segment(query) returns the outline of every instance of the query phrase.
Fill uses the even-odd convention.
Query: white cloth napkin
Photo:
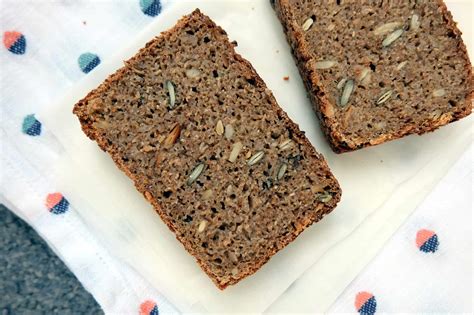
[[[31,115],[39,111],[46,112],[55,98],[64,94],[67,88],[93,70],[93,66],[112,56],[136,36],[152,19],[147,13],[153,15],[159,11],[159,3],[165,11],[168,3],[156,1],[97,1],[20,3],[4,1],[1,20],[2,32],[10,32],[4,35],[4,46],[0,53],[2,86],[1,105],[1,132],[2,200],[37,229],[98,301],[107,313],[135,313],[141,310],[150,315],[157,309],[163,313],[176,311],[144,278],[109,252],[107,239],[84,223],[84,209],[76,209],[74,203],[68,204],[58,192],[57,178],[64,178],[65,169],[58,166],[66,151],[53,134]],[[306,299],[301,308],[295,296],[312,296],[304,279],[311,279],[317,264],[308,270],[269,310],[291,312],[306,310],[324,310],[338,294],[375,252],[365,260],[361,259],[358,266],[337,285],[338,290],[319,295],[325,296],[324,303],[317,299],[313,301]],[[274,92],[283,105],[291,102],[285,96],[284,89],[279,89]],[[279,78],[264,78],[273,87]],[[259,72],[266,72],[265,65],[254,64]],[[219,22],[227,29],[231,27],[232,21]],[[297,116],[296,109],[288,107],[290,115]],[[381,243],[391,235],[392,229],[382,237]],[[310,134],[316,135],[316,128],[309,126]],[[161,289],[160,283],[153,282],[155,288]],[[248,59],[256,58],[250,50]],[[298,78],[293,69],[292,78]],[[396,144],[391,147],[395,149],[401,146]],[[246,39],[239,44],[248,44]]]
[[[159,12],[158,1],[33,1],[23,2],[2,0],[0,4],[0,25],[2,40],[0,51],[0,78],[1,82],[0,103],[0,172],[1,180],[0,201],[25,220],[43,237],[54,251],[67,265],[108,314],[153,314],[154,307],[163,313],[177,313],[176,309],[154,288],[146,280],[127,265],[112,256],[85,224],[73,205],[60,200],[54,181],[57,160],[64,150],[54,137],[35,116],[38,111],[51,105],[52,101],[86,75],[80,65],[80,56],[89,52],[95,54],[103,61],[154,19],[153,14]],[[166,10],[168,3],[162,0],[162,9]],[[142,12],[148,8],[147,14]]]
[[[467,151],[403,226],[399,230],[369,266],[352,282],[328,311],[334,313],[351,313],[365,306],[366,313],[371,309],[381,313],[437,313],[472,314],[473,308],[472,265],[473,241],[472,237],[473,183],[473,146]]]

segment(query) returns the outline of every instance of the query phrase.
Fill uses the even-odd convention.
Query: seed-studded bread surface
[[[320,0],[274,0],[273,4],[281,21],[314,107],[321,121],[321,126],[335,152],[343,152],[381,143],[413,133],[422,134],[470,114],[472,110],[473,87],[472,68],[459,31],[444,3],[440,0],[402,1]]]
[[[270,257],[294,239],[300,232],[332,210],[340,199],[341,192],[323,157],[315,151],[303,134],[279,107],[271,93],[249,63],[234,51],[234,44],[230,43],[225,32],[197,10],[179,21],[176,26],[150,42],[134,57],[96,89],[75,105],[74,112],[79,118],[85,133],[111,155],[115,162],[134,182],[137,188],[153,205],[161,217],[218,287],[222,289],[257,271]]]

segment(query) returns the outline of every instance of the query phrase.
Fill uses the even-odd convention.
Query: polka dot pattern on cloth
[[[439,242],[438,237],[435,232],[426,229],[422,229],[417,232],[416,239],[416,244],[420,251],[427,253],[433,253],[437,251],[439,246]]]
[[[95,67],[99,65],[101,61],[98,55],[88,52],[81,54],[78,59],[78,63],[80,68],[82,72],[86,73],[86,74],[93,70]]]
[[[147,300],[141,304],[140,307],[140,315],[159,315],[159,312],[157,304],[153,301],[151,300]]]
[[[41,133],[41,123],[35,118],[34,114],[30,114],[25,117],[23,121],[22,128],[22,132],[30,136],[39,136]]]
[[[55,136],[55,131],[45,127],[47,113],[51,113],[57,102],[56,97],[61,98],[79,81],[98,74],[96,69],[120,51],[161,14],[162,2],[158,0],[145,0],[113,1],[45,1],[16,1],[0,7],[2,20],[0,56],[1,66],[3,111],[2,116],[6,142],[0,158],[9,162],[2,166],[2,174],[9,181],[2,191],[12,202],[12,210],[18,214],[22,214],[53,246],[57,245],[61,258],[68,262],[71,270],[84,285],[90,288],[93,296],[101,296],[105,287],[108,293],[101,301],[104,314],[139,314],[156,315],[160,313],[175,314],[177,310],[144,279],[133,271],[125,271],[118,277],[110,269],[119,269],[122,264],[97,241],[86,224],[72,207],[78,208],[70,195],[56,186],[58,166],[55,161],[65,155],[64,148]],[[126,303],[113,303],[120,299],[127,301],[132,297],[137,300]],[[90,274],[101,275],[100,284]],[[71,313],[78,309],[71,304]]]
[[[140,0],[140,6],[143,13],[149,16],[154,17],[158,15],[161,12],[162,8],[160,0]]]
[[[52,193],[47,196],[45,205],[50,212],[54,214],[62,214],[68,211],[69,206],[69,202],[68,201],[61,193],[57,192],[56,193]]]
[[[355,302],[355,307],[357,311],[359,314],[364,315],[371,315],[376,313],[377,304],[374,295],[370,293],[365,291],[361,291],[356,295]]]
[[[3,36],[3,43],[6,49],[8,50],[14,54],[20,55],[25,53],[26,51],[26,40],[25,36],[21,33],[16,31],[6,31]]]

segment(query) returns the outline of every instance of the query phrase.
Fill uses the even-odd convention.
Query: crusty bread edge
[[[429,121],[421,126],[414,124],[398,131],[394,133],[384,134],[375,139],[362,141],[358,142],[347,139],[338,131],[334,120],[331,114],[333,110],[337,105],[330,102],[326,96],[327,91],[321,82],[320,77],[312,62],[308,62],[312,59],[310,50],[304,39],[304,35],[300,30],[300,26],[295,23],[293,17],[289,0],[270,0],[283,27],[287,40],[291,46],[292,52],[301,76],[307,89],[308,94],[318,118],[320,119],[321,127],[328,140],[330,145],[334,152],[341,153],[356,150],[364,147],[376,145],[403,137],[410,134],[421,134],[433,131],[442,126],[458,120],[471,114],[474,95],[473,78],[472,68],[466,47],[461,37],[461,33],[453,19],[443,0],[436,0],[439,5],[448,27],[456,36],[456,38],[459,42],[459,49],[467,62],[465,74],[469,81],[470,89],[466,96],[465,102],[466,110],[453,111],[450,117],[446,116],[436,121]]]
[[[211,271],[204,262],[194,255],[194,251],[186,239],[175,232],[176,230],[172,223],[168,220],[159,203],[152,195],[128,169],[122,160],[118,152],[112,144],[107,143],[106,139],[102,138],[94,127],[87,111],[87,105],[88,101],[108,88],[110,82],[121,79],[127,69],[129,64],[133,64],[135,60],[146,54],[151,47],[165,40],[174,32],[185,26],[194,18],[201,19],[211,27],[217,28],[218,31],[225,35],[225,31],[214,23],[211,19],[197,10],[179,20],[175,26],[149,42],[133,57],[125,62],[125,66],[111,75],[98,87],[90,92],[74,106],[73,113],[77,115],[80,121],[82,129],[89,138],[96,141],[102,150],[109,153],[116,164],[128,177],[132,179],[138,191],[142,193],[145,197],[153,206],[161,218],[189,253],[193,255],[202,269],[212,280],[219,289],[225,289],[227,286],[235,284],[244,278],[256,272],[262,266],[277,252],[294,240],[305,228],[318,221],[333,210],[341,197],[341,190],[339,184],[332,174],[324,158],[316,152],[308,140],[295,124],[290,120],[285,112],[277,105],[276,101],[270,91],[267,92],[271,99],[273,108],[292,130],[293,134],[294,140],[308,147],[313,158],[318,159],[323,165],[326,171],[326,175],[330,177],[334,186],[333,190],[338,192],[328,204],[320,204],[324,206],[311,213],[307,219],[296,231],[280,241],[275,249],[260,260],[256,261],[252,269],[239,274],[239,278],[232,278],[224,282],[215,275]],[[267,90],[266,85],[249,62],[236,53],[233,45],[228,41],[228,46],[232,51],[235,59],[240,62],[250,70],[246,74],[251,78],[255,78],[256,83]]]

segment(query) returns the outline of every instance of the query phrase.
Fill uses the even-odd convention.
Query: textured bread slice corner
[[[328,1],[306,0],[274,0],[272,3],[281,22],[314,108],[321,122],[321,126],[335,152],[339,153],[378,144],[410,134],[423,134],[468,115],[472,112],[473,86],[472,69],[461,34],[442,0],[426,1],[384,1],[334,0]]]
[[[340,199],[341,191],[322,156],[317,153],[299,129],[278,106],[273,96],[249,63],[235,52],[224,31],[197,10],[179,21],[175,27],[151,41],[119,70],[74,106],[74,112],[79,118],[84,132],[112,157],[116,164],[133,180],[136,187],[154,207],[162,219],[218,287],[222,289],[254,273],[273,255],[292,241],[306,228],[332,210]]]

